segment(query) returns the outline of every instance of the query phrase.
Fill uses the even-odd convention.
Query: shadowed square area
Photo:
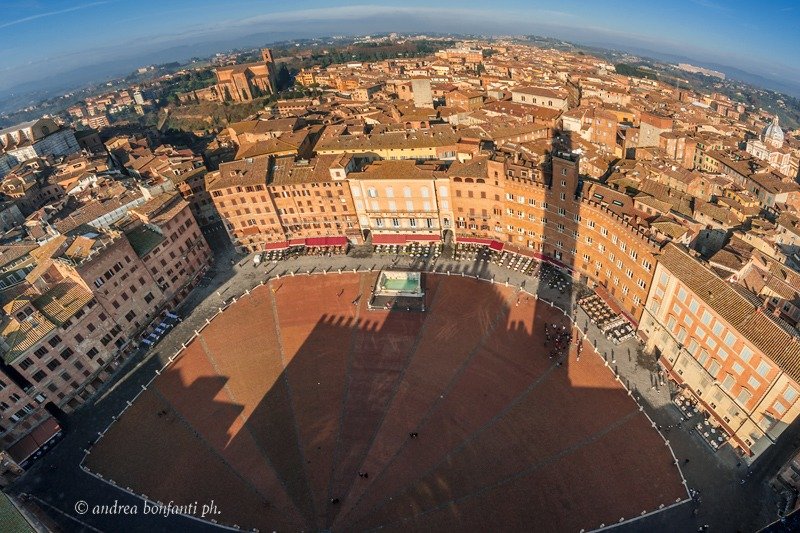
[[[565,314],[519,289],[463,277],[423,274],[425,313],[367,309],[380,273],[355,274],[300,276],[273,280],[242,297],[214,319],[109,429],[86,459],[88,469],[153,500],[180,504],[213,499],[218,505],[218,523],[262,530],[507,530],[572,531],[589,530],[654,511],[687,497],[669,448],[587,341],[578,360],[576,340],[570,341],[567,358],[553,357],[545,331],[575,331]]]

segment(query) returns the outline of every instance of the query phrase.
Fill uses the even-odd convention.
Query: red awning
[[[429,242],[440,241],[441,237],[437,234],[432,235],[420,234],[411,234],[406,236],[406,240],[410,242]]]
[[[497,241],[493,240],[489,245],[490,249],[497,251],[501,251],[504,247],[504,243]]]
[[[479,238],[465,237],[459,237],[455,240],[459,243],[482,244],[481,245],[489,246],[493,241],[490,239]]]
[[[288,248],[288,243],[285,241],[278,242],[273,242],[265,243],[263,247],[264,251],[273,250],[280,250]]]
[[[51,417],[38,426],[27,435],[12,445],[7,451],[16,462],[21,463],[29,458],[41,447],[54,437],[61,429],[57,421]]]
[[[372,239],[372,244],[406,244],[406,235],[394,234],[373,234]]]
[[[326,244],[326,237],[312,237],[314,238],[309,238],[305,239],[305,245],[308,246],[325,246]]]
[[[310,247],[331,246],[343,246],[347,244],[347,238],[343,236],[336,236],[334,237],[317,237],[309,238],[305,240],[305,245]]]
[[[306,240],[301,238],[297,238],[299,239],[292,239],[288,241],[288,245],[291,246],[304,246]]]
[[[338,236],[334,237],[327,237],[326,240],[327,241],[326,245],[331,246],[344,246],[348,244],[348,239],[344,236]]]
[[[437,242],[441,240],[441,237],[437,234],[432,235],[428,234],[374,234],[372,240],[373,244],[403,244],[409,242]]]

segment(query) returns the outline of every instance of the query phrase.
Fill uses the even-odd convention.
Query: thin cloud
[[[728,12],[731,10],[727,7],[712,1],[708,0],[689,0],[693,3],[701,7],[719,11]]]
[[[105,4],[111,3],[110,0],[105,0],[103,1],[99,1],[72,7],[60,10],[36,14],[25,17],[0,24],[0,29],[47,17],[59,15]]]

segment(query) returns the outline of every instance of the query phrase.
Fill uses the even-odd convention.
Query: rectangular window
[[[750,400],[752,396],[750,392],[746,389],[742,389],[737,397],[737,401],[742,405],[746,405]]]
[[[761,385],[760,381],[754,376],[751,376],[748,380],[748,384],[752,389],[757,390]]]
[[[740,356],[741,358],[744,362],[748,362],[752,359],[753,353],[753,352],[749,347],[745,346],[744,346],[740,352]],[[732,344],[728,344],[728,339],[726,335],[726,342],[730,347],[731,345]],[[728,335],[732,336],[730,333]]]
[[[712,361],[712,362],[709,368],[709,373],[714,377],[716,377],[719,372],[721,368],[720,364],[716,361]]]
[[[696,340],[692,339],[689,344],[687,348],[688,352],[694,356],[696,356],[696,353],[699,347],[699,345]]]
[[[792,386],[788,386],[786,390],[783,395],[783,398],[789,402],[793,402],[797,396],[798,392]]]
[[[722,386],[725,390],[730,392],[731,390],[735,384],[736,380],[735,379],[732,375],[726,375],[726,376],[722,383]]]
[[[727,346],[731,347],[735,344],[736,338],[731,332],[728,332],[725,337],[724,341]]]

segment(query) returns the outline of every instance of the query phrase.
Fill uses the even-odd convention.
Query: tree
[[[277,88],[280,90],[286,89],[292,85],[292,80],[291,75],[286,65],[287,64],[282,64],[276,77],[277,84]]]

